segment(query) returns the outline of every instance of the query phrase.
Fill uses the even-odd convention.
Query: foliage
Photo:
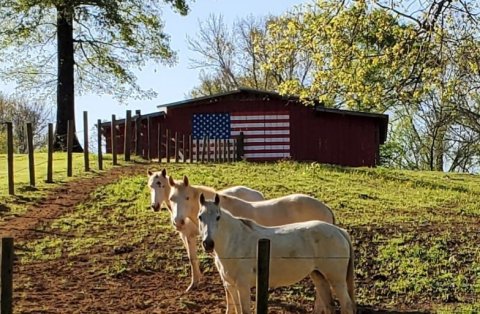
[[[391,170],[383,168],[346,168],[304,163],[288,162],[257,164],[243,162],[218,166],[209,164],[169,164],[168,170],[176,179],[188,174],[191,183],[208,185],[218,189],[239,184],[261,190],[269,198],[297,192],[309,194],[324,201],[333,208],[341,226],[348,229],[354,241],[356,260],[357,299],[360,305],[378,308],[449,310],[478,309],[480,305],[475,297],[478,293],[478,279],[480,275],[480,257],[477,245],[480,238],[476,230],[480,212],[480,177],[472,175]],[[113,277],[155,272],[169,272],[187,285],[189,269],[185,250],[170,224],[168,212],[153,213],[149,209],[149,194],[143,167],[139,176],[127,177],[97,189],[86,202],[70,213],[53,221],[44,223],[43,231],[60,235],[54,242],[48,235],[18,244],[25,248],[19,255],[21,264],[34,263],[40,258],[44,260],[57,260],[59,255],[68,259],[91,252],[97,252],[95,261],[90,259],[95,276]],[[272,299],[281,298],[282,302],[293,304],[299,299],[314,298],[313,286],[308,281],[272,292]],[[210,273],[215,272],[212,259],[202,252],[200,256],[202,267]],[[127,252],[112,259],[111,252]]]
[[[28,122],[32,123],[33,142],[35,150],[46,144],[46,131],[47,123],[51,118],[51,113],[48,107],[39,102],[28,102],[23,99],[17,99],[0,94],[0,153],[7,153],[7,142],[6,128],[4,122],[12,122],[14,150],[18,153],[27,153],[26,123]]]
[[[263,65],[265,69],[287,67],[291,62],[291,56],[300,52],[308,56],[313,62],[307,84],[294,77],[283,82],[277,87],[281,94],[297,94],[308,103],[312,100],[318,100],[327,106],[379,112],[387,112],[391,114],[397,142],[405,142],[406,153],[397,164],[418,169],[461,171],[475,171],[480,153],[477,145],[480,134],[477,122],[480,118],[478,105],[480,45],[478,15],[480,8],[472,1],[459,2],[441,1],[423,3],[418,1],[398,1],[388,2],[372,0],[356,1],[347,3],[329,0],[318,0],[313,4],[304,6],[270,22],[265,38],[268,56]]]
[[[74,45],[77,94],[93,90],[98,93],[112,94],[121,99],[131,96],[153,96],[153,91],[143,91],[136,81],[135,73],[131,69],[139,69],[151,61],[172,64],[175,60],[175,53],[169,48],[169,36],[164,33],[164,24],[160,16],[166,4],[170,5],[178,12],[183,15],[189,11],[186,0],[144,1],[135,0],[125,1],[87,1],[83,0],[67,1],[51,0],[47,1],[7,0],[2,2],[0,13],[0,60],[15,60],[15,62],[1,64],[3,68],[2,78],[6,80],[14,80],[22,90],[47,96],[51,95],[57,83],[56,76],[56,12],[65,8],[73,13]]]

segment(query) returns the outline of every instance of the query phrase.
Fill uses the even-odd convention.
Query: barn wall
[[[324,163],[328,163],[349,166],[376,166],[378,158],[377,154],[379,142],[378,135],[378,122],[372,118],[338,114],[334,113],[320,112],[315,112],[308,108],[303,108],[299,107],[291,111],[291,117],[292,121],[291,130],[293,140],[292,147],[293,154],[292,158],[296,160],[314,160]]]
[[[165,137],[165,129],[170,129],[172,138],[176,131],[180,135],[190,135],[192,131],[192,118],[195,113],[261,112],[284,111],[290,111],[290,142],[292,159],[302,161],[313,161],[348,166],[374,166],[378,164],[379,136],[380,120],[370,117],[356,116],[347,114],[324,112],[316,112],[312,107],[308,107],[286,100],[276,99],[266,100],[262,97],[242,94],[238,95],[231,95],[205,100],[201,102],[167,108],[167,117],[152,117],[151,142],[152,157],[157,159],[158,123],[161,123],[162,133]],[[147,119],[142,119],[142,155],[147,158]],[[120,125],[120,134],[117,138],[117,153],[123,153],[123,125]],[[109,129],[107,134],[107,152],[110,152]],[[132,141],[132,149],[134,149],[134,135]],[[164,156],[166,150],[162,148]]]

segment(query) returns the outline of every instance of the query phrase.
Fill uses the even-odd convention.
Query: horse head
[[[202,244],[206,252],[213,252],[215,245],[214,241],[217,230],[218,222],[221,216],[221,211],[219,205],[220,199],[217,193],[213,202],[205,200],[204,194],[200,194],[200,200],[201,208],[198,216],[199,222],[199,228],[202,239]]]
[[[178,229],[181,229],[185,224],[185,219],[189,218],[191,220],[195,222],[197,218],[198,210],[199,212],[198,194],[197,190],[189,184],[188,176],[184,176],[183,181],[175,181],[170,175],[169,182],[170,189],[169,200],[171,207],[172,214],[171,216],[173,225]]]
[[[168,181],[166,169],[164,169],[161,171],[154,172],[150,170],[147,171],[148,181],[148,185],[150,189],[151,199],[151,209],[156,212],[159,211],[163,202],[167,203],[167,207],[169,208],[168,197],[169,197],[170,187]]]

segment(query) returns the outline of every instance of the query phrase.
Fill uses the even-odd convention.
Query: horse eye
[[[219,221],[220,217],[219,215],[218,217],[217,215],[216,220]]]
[[[202,221],[202,217],[200,216],[198,217],[199,221]]]
[[[186,197],[186,200],[189,200],[189,197]]]
[[[159,182],[157,182],[157,184],[160,188],[161,187],[161,183]]]

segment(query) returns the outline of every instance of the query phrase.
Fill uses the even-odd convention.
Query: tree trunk
[[[73,35],[73,13],[74,8],[67,5],[57,7],[57,58],[58,62],[57,85],[57,112],[56,127],[54,143],[54,150],[59,151],[66,151],[67,147],[67,126],[69,120],[73,120],[75,129],[74,87],[74,58]],[[73,146],[73,152],[84,152],[75,133],[74,135]]]

